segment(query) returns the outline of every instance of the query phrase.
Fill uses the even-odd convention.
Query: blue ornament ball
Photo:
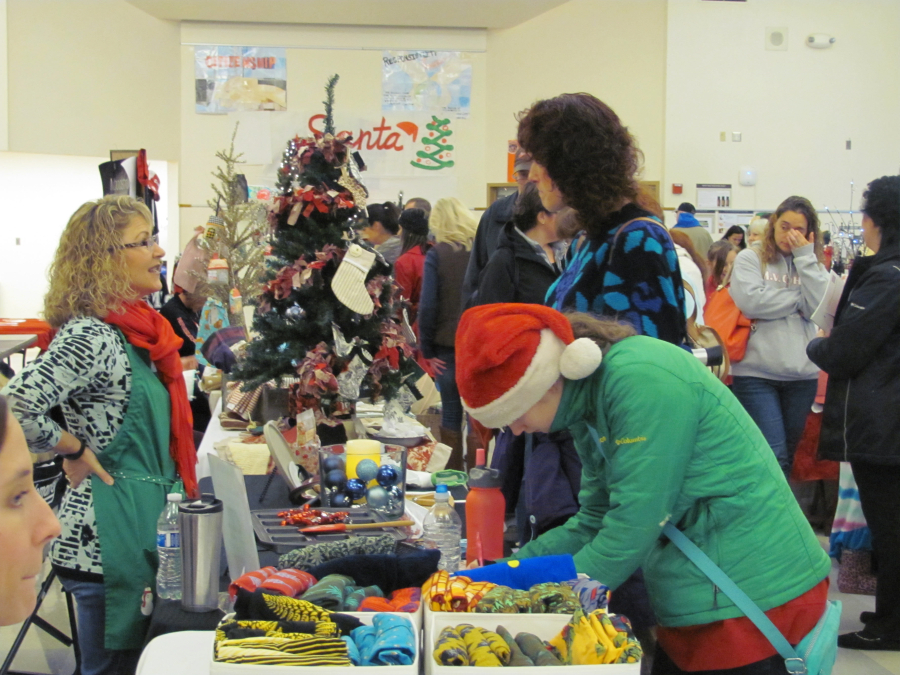
[[[377,472],[376,478],[380,486],[385,488],[389,488],[397,484],[400,479],[400,473],[394,466],[388,465],[382,465]]]
[[[304,317],[306,313],[299,305],[295,304],[285,310],[285,316],[290,319],[294,320],[298,320]]]
[[[335,488],[339,490],[343,489],[347,479],[346,475],[342,469],[335,469],[327,473],[325,479],[326,487]]]
[[[322,467],[326,473],[337,470],[344,471],[344,461],[340,456],[334,455],[325,457],[322,461]]]
[[[363,459],[357,464],[356,468],[357,476],[366,483],[376,479],[376,476],[378,472],[378,465],[373,459]]]
[[[388,494],[392,502],[403,499],[403,493],[401,488],[399,485],[395,485],[388,490]]]
[[[354,501],[361,499],[366,495],[366,484],[358,478],[348,479],[344,488],[347,495]]]
[[[350,497],[346,494],[342,492],[337,492],[331,496],[331,506],[338,507],[345,507],[351,505],[351,501]]]
[[[280,344],[277,349],[279,353],[285,353],[289,348],[289,346],[287,342]]]
[[[369,506],[376,509],[383,509],[389,504],[389,496],[387,491],[381,486],[374,486],[368,490],[366,497]]]

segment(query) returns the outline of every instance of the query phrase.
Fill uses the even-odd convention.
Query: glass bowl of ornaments
[[[364,507],[389,519],[403,516],[405,509],[405,494],[407,447],[385,444],[369,439],[360,439],[341,444],[325,446],[319,450],[319,468],[322,506],[346,509]]]

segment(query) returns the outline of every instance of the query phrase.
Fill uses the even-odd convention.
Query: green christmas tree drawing
[[[415,160],[411,162],[412,166],[425,170],[436,171],[454,166],[454,161],[450,158],[455,147],[447,141],[453,132],[449,126],[451,121],[447,118],[441,119],[432,115],[432,121],[425,126],[429,133],[420,139],[426,149],[417,151]]]
[[[352,136],[345,133],[335,136],[332,109],[337,75],[327,85],[325,132],[310,138],[295,137],[287,142],[278,176],[279,194],[269,215],[272,234],[266,286],[252,327],[259,337],[250,342],[237,374],[246,390],[268,381],[296,378],[290,387],[297,412],[312,408],[318,422],[336,425],[353,412],[358,399],[414,401],[414,384],[422,372],[415,362],[398,318],[399,291],[391,276],[392,266],[360,240],[355,229],[365,217],[365,192],[351,148]],[[344,266],[356,274],[355,292],[372,309],[360,314],[338,299],[331,284],[351,247],[357,260],[362,256],[374,261],[366,271],[357,273],[349,261]]]

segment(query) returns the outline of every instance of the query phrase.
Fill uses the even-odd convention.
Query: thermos
[[[198,500],[184,502],[179,505],[179,523],[181,539],[182,569],[182,608],[190,612],[207,612],[218,608],[219,574],[222,540],[223,503],[211,495],[204,495]]]
[[[466,532],[467,544],[466,559],[467,563],[477,560],[483,561],[503,559],[505,507],[505,499],[501,491],[501,482],[498,470],[485,467],[485,449],[479,448],[476,453],[476,466],[470,470],[468,484],[469,491],[466,497],[465,507],[466,511]]]

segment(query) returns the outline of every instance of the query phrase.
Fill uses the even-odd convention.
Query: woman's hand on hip
[[[114,484],[114,480],[110,474],[103,468],[94,452],[90,448],[86,448],[84,453],[78,460],[70,460],[63,456],[63,468],[67,479],[73,489],[77,488],[91,473],[95,474],[106,484],[110,486]]]
[[[425,359],[435,376],[440,375],[445,371],[446,367],[446,362],[437,357],[430,359]]]

